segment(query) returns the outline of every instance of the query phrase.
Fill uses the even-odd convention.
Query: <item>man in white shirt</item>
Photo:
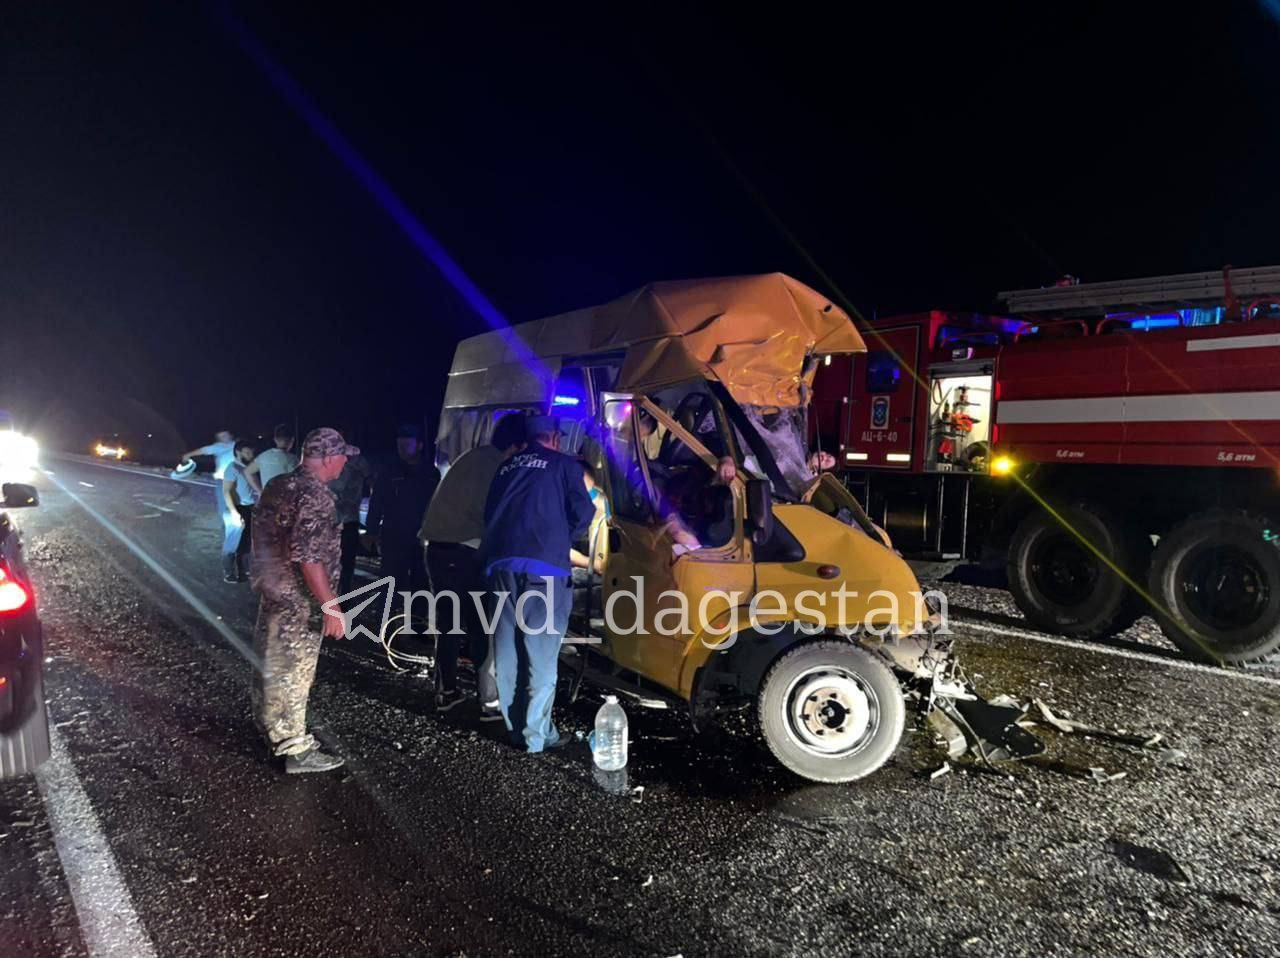
[[[214,458],[215,502],[223,535],[223,553],[226,553],[226,543],[234,528],[237,542],[242,522],[240,517],[234,508],[229,508],[222,482],[226,469],[234,459],[236,442],[232,433],[228,430],[219,430],[215,435],[215,442],[191,450],[183,454],[183,461],[190,460],[197,456],[208,456]],[[233,578],[229,581],[235,581],[233,569]]]
[[[215,462],[214,478],[218,480],[222,479],[226,467],[234,457],[235,438],[229,430],[219,430],[215,435],[215,442],[186,452],[182,458],[185,462],[197,456],[209,456],[214,458]]]
[[[251,546],[252,511],[258,495],[247,476],[247,469],[254,458],[254,445],[245,439],[235,442],[233,460],[225,469],[219,491],[224,505],[224,536],[222,560],[224,582],[248,582],[244,565]]]
[[[293,471],[298,466],[298,457],[291,451],[295,441],[294,429],[285,423],[275,426],[274,435],[274,447],[261,452],[246,468],[246,475],[256,494],[260,495],[262,491],[272,479]]]

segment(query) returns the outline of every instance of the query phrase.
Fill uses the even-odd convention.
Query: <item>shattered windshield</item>
[[[741,405],[741,409],[753,435],[739,426],[739,437],[743,445],[744,463],[747,469],[770,480],[775,497],[788,501],[798,501],[816,477],[809,464],[809,456],[805,442],[806,430],[805,408],[801,407],[781,408],[774,406]]]

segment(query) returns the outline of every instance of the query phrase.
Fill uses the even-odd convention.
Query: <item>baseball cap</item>
[[[320,458],[341,455],[354,456],[360,453],[359,448],[347,444],[340,433],[335,429],[328,427],[320,427],[309,432],[303,440],[302,453],[304,458]]]
[[[399,426],[396,433],[396,438],[410,438],[421,441],[421,431],[415,424],[407,423]]]
[[[541,434],[551,434],[559,431],[560,424],[559,417],[539,415],[528,417],[526,424],[526,435],[530,440]]]

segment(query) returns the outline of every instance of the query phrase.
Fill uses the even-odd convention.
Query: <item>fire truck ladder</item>
[[[1223,270],[1108,282],[1089,283],[1000,292],[998,298],[1014,316],[1050,313],[1062,316],[1094,316],[1108,312],[1169,310],[1214,305],[1226,305],[1229,312],[1238,312],[1238,303],[1250,304],[1258,300],[1280,303],[1280,266],[1234,269],[1226,266]]]

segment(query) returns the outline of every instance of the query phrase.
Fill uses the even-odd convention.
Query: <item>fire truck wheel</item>
[[[809,642],[782,655],[768,671],[759,696],[758,711],[763,738],[779,762],[798,775],[814,781],[836,783],[857,780],[879,769],[894,753],[902,737],[905,720],[905,705],[901,688],[890,668],[846,640]]]
[[[1016,603],[1032,627],[1077,638],[1099,638],[1115,634],[1129,627],[1142,613],[1141,597],[1073,533],[1078,533],[1127,574],[1141,581],[1150,551],[1149,540],[1106,511],[1088,502],[1057,509],[1067,528],[1044,510],[1036,510],[1023,519],[1012,537],[1008,553],[1008,583]]]
[[[1157,617],[1167,637],[1187,654],[1200,659],[1238,664],[1266,657],[1280,648],[1280,526],[1250,514],[1220,510],[1191,517],[1161,538],[1153,558],[1149,591],[1158,604]]]

